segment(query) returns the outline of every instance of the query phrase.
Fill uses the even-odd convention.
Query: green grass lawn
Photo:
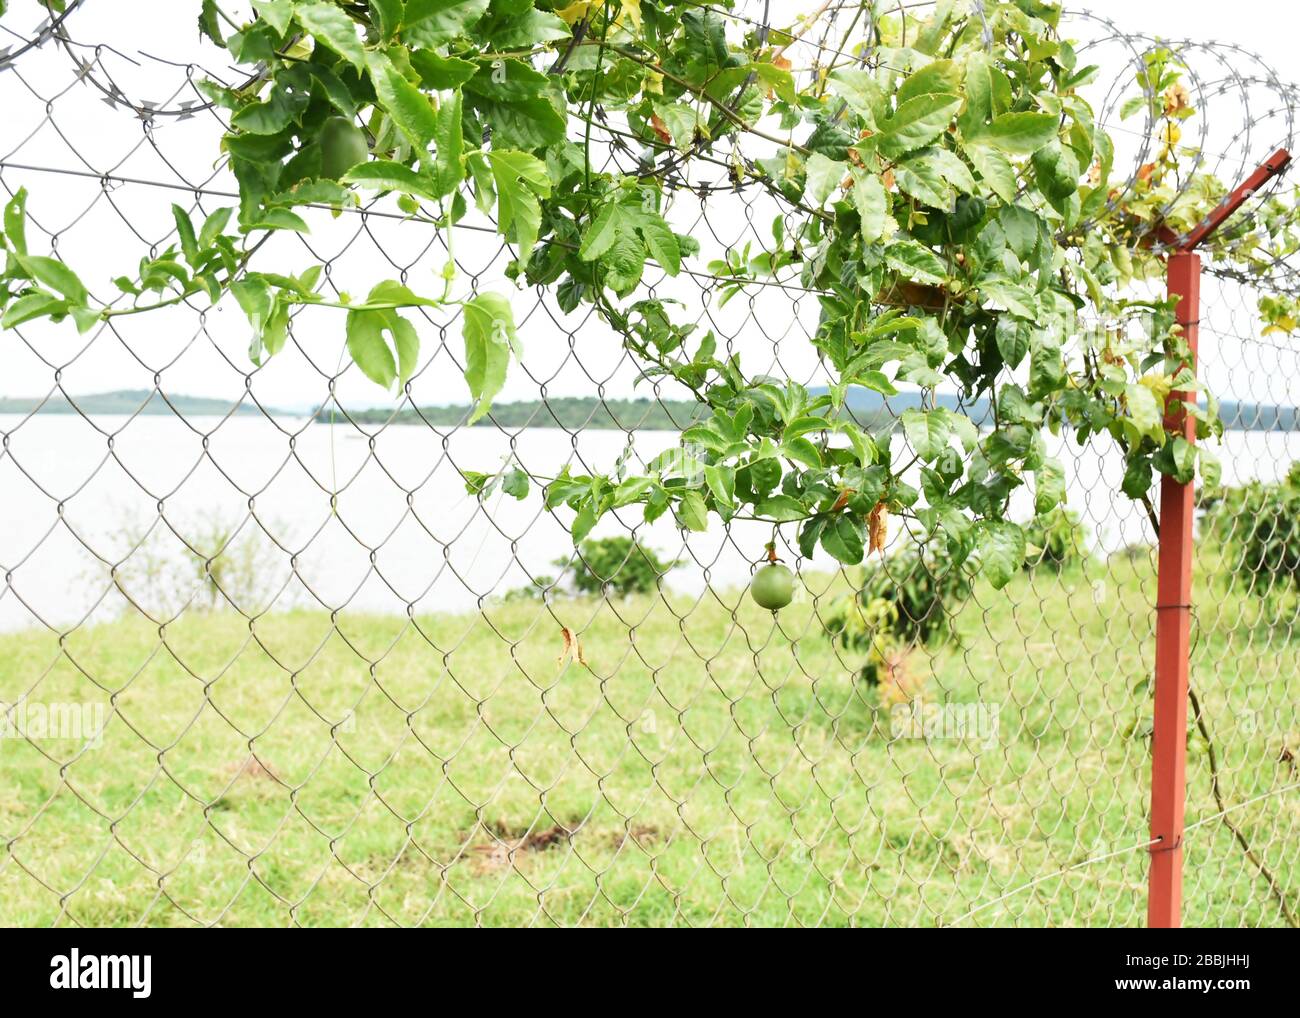
[[[195,614],[162,629],[139,618],[81,629],[64,638],[33,632],[0,636],[0,701],[99,701],[112,706],[102,746],[49,739],[0,740],[0,921],[7,925],[670,925],[1139,925],[1145,918],[1146,828],[1154,579],[1150,560],[1144,555],[1019,579],[1000,594],[980,586],[957,618],[960,645],[911,659],[929,704],[979,703],[999,712],[993,740],[893,738],[876,693],[854,678],[860,664],[822,636],[819,620],[844,581],[812,574],[809,592],[774,618],[736,593],[615,600],[508,601],[479,612],[402,619],[299,612],[266,616],[253,624],[234,613]],[[1300,791],[1278,791],[1298,782],[1296,686],[1300,652],[1294,605],[1269,604],[1201,577],[1193,676],[1214,732],[1227,803],[1248,803],[1229,815],[1288,894],[1293,911],[1300,907]],[[1190,925],[1280,925],[1281,911],[1223,824],[1215,819],[1188,832],[1184,920]],[[1188,823],[1215,814],[1203,741],[1192,739]],[[562,657],[564,625],[579,634],[586,665]],[[1114,856],[1059,874],[1064,867],[1110,853]]]

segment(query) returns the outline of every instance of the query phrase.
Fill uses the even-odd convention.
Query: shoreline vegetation
[[[308,417],[325,424],[349,422],[360,425],[422,425],[443,428],[465,427],[538,428],[680,431],[706,416],[703,404],[688,400],[637,398],[554,397],[546,400],[496,402],[489,414],[470,425],[471,406],[457,405],[349,408],[335,404],[319,407],[314,412],[262,407],[245,400],[235,403],[226,399],[140,390],[113,391],[72,397],[76,406],[60,393],[46,397],[0,397],[0,414],[166,415],[197,416],[258,415]],[[1219,408],[1226,429],[1249,431],[1287,431],[1300,429],[1300,414],[1295,407],[1226,401]],[[850,390],[845,408],[863,427],[883,431],[901,411],[922,406],[921,392],[902,392],[888,398],[867,390]],[[938,393],[932,403],[966,413],[979,424],[989,415],[989,405],[983,398],[964,405],[954,395]]]

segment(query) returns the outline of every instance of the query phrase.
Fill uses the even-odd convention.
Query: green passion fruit
[[[794,592],[794,577],[792,571],[783,565],[773,563],[764,566],[756,571],[751,582],[750,592],[755,602],[765,609],[777,610],[791,604]]]
[[[351,121],[342,117],[330,117],[322,125],[320,137],[322,176],[332,179],[340,179],[350,168],[369,159],[369,151],[365,134]]]

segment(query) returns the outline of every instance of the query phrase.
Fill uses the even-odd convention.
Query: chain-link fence
[[[1024,573],[1001,592],[944,566],[905,525],[887,521],[886,551],[860,570],[801,555],[790,528],[738,521],[697,534],[619,510],[575,550],[567,507],[466,492],[466,472],[523,470],[534,478],[651,463],[695,412],[670,382],[648,382],[604,321],[504,278],[511,254],[487,220],[461,223],[453,244],[380,198],[357,209],[312,211],[309,234],[276,233],[264,254],[281,265],[324,263],[327,289],[360,294],[381,277],[434,279],[450,257],[471,286],[509,290],[525,349],[492,413],[471,427],[454,315],[428,309],[419,323],[424,358],[399,399],[382,400],[347,357],[335,312],[307,307],[294,314],[285,351],[260,368],[249,363],[247,322],[230,299],[113,319],[87,332],[33,323],[3,333],[0,477],[0,692],[7,736],[0,744],[0,918],[11,924],[1137,925],[1146,907],[1155,572],[1153,512],[1119,493],[1125,463],[1118,449],[1056,437],[1069,499],[1033,534]],[[1300,909],[1297,543],[1300,347],[1284,332],[1261,335],[1254,290],[1212,273],[1203,292],[1201,379],[1223,405],[1223,485],[1203,498],[1197,545],[1185,893],[1188,925],[1283,925]],[[81,276],[97,283],[174,242],[173,200],[199,219],[238,199],[227,168],[212,162],[224,117],[199,84],[232,76],[194,36],[189,5],[149,5],[149,47],[116,6],[72,3],[63,17],[10,11],[0,52],[0,185],[29,190],[29,244],[77,254]],[[814,388],[832,382],[810,343],[819,301],[792,273],[758,284],[731,274],[766,251],[787,210],[734,169],[762,155],[738,150],[657,169],[671,180],[670,223],[714,255],[710,273],[646,276],[646,291],[679,299],[721,348]],[[1220,44],[1178,48],[1200,109],[1200,157],[1231,183],[1293,137],[1297,94],[1253,56]],[[1093,101],[1135,171],[1146,161],[1152,125],[1118,117],[1149,41],[1079,15],[1080,56],[1105,67]],[[787,47],[796,74],[865,58],[848,44],[863,7],[821,5]],[[799,575],[795,603],[777,615],[757,608],[744,590],[770,539]],[[644,156],[611,116],[592,123],[610,164],[627,168]],[[886,435],[909,395],[852,408]],[[724,13],[735,32],[767,32],[766,3]],[[1277,291],[1295,294],[1295,277],[1278,265]]]

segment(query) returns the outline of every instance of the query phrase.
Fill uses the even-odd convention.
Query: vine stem
[[[1284,892],[1275,876],[1255,853],[1241,829],[1228,818],[1228,810],[1223,797],[1220,781],[1217,752],[1204,717],[1200,701],[1195,691],[1189,684],[1188,694],[1197,728],[1206,744],[1210,776],[1210,786],[1213,798],[1221,814],[1220,818],[1238,843],[1247,859],[1263,877],[1285,920],[1293,928],[1300,928],[1300,924],[1289,906]]]

